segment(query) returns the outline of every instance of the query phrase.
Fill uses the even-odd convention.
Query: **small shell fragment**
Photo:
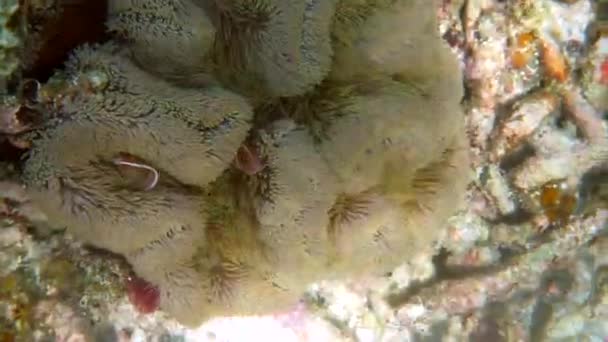
[[[583,67],[583,87],[585,96],[594,107],[599,110],[608,110],[608,30],[598,36],[598,38],[594,43],[589,54],[587,63]]]
[[[527,97],[515,105],[514,111],[510,114],[508,118],[501,123],[493,140],[493,147],[490,155],[491,161],[497,161],[521,145],[534,132],[541,122],[555,110],[559,101],[555,95],[545,92],[541,92]]]
[[[548,78],[556,80],[560,82],[564,82],[568,79],[569,75],[569,69],[566,60],[555,44],[551,43],[547,40],[543,40],[541,44],[541,59],[543,63],[545,74]]]
[[[487,177],[487,181],[485,185],[485,190],[491,198],[498,211],[503,215],[513,214],[517,210],[517,206],[513,196],[514,196],[506,179],[496,164],[491,164],[486,168]]]

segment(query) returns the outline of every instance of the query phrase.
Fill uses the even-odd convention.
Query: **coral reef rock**
[[[386,273],[430,247],[439,238],[449,218],[461,208],[471,176],[461,99],[463,95],[462,75],[457,58],[439,36],[436,17],[439,1],[417,0],[234,0],[109,0],[107,23],[112,40],[98,45],[84,45],[74,50],[64,68],[38,87],[28,106],[39,115],[39,124],[19,136],[32,144],[23,164],[22,179],[29,195],[55,227],[62,227],[84,243],[124,256],[137,276],[159,293],[159,307],[184,324],[195,325],[214,316],[278,312],[298,303],[308,283]]]

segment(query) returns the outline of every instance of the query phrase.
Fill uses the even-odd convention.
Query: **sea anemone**
[[[77,49],[64,68],[39,89],[43,124],[25,135],[33,142],[22,171],[29,192],[53,224],[66,226],[68,231],[86,243],[123,255],[142,282],[153,284],[159,299],[158,306],[184,324],[193,325],[216,315],[273,313],[296,303],[307,284],[318,280],[384,273],[420,251],[430,249],[449,216],[458,211],[469,177],[464,120],[459,104],[463,86],[456,60],[435,34],[434,7],[423,0],[154,0],[111,1],[109,25],[116,41]],[[131,295],[135,305],[148,312],[157,296]],[[405,19],[409,31],[394,28]]]

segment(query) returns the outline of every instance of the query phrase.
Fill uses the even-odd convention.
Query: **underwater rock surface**
[[[295,305],[309,282],[385,273],[427,248],[439,237],[449,217],[460,208],[470,179],[468,149],[460,101],[463,94],[461,73],[456,59],[436,31],[435,1],[417,0],[373,1],[260,0],[256,1],[110,0],[108,25],[116,40],[97,46],[83,46],[74,51],[65,68],[39,87],[36,104],[44,123],[23,135],[33,143],[21,174],[31,196],[55,226],[63,226],[83,242],[124,256],[138,276],[158,288],[161,309],[185,324],[195,325],[214,316],[276,312]],[[252,166],[233,162],[245,145]],[[395,32],[405,21],[408,30]]]

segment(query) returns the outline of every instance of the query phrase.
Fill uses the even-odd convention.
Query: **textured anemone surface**
[[[45,123],[25,135],[33,142],[22,173],[30,194],[54,225],[63,226],[83,242],[124,256],[138,276],[159,292],[160,308],[187,325],[195,325],[214,316],[276,312],[295,305],[309,282],[385,273],[432,245],[440,235],[447,219],[459,209],[470,177],[468,151],[460,102],[463,92],[458,62],[436,33],[435,1],[418,0],[370,1],[340,0],[295,0],[217,1],[174,0],[132,1],[110,0],[108,26],[116,40],[97,46],[84,46],[74,51],[65,68],[40,87],[37,104]]]

